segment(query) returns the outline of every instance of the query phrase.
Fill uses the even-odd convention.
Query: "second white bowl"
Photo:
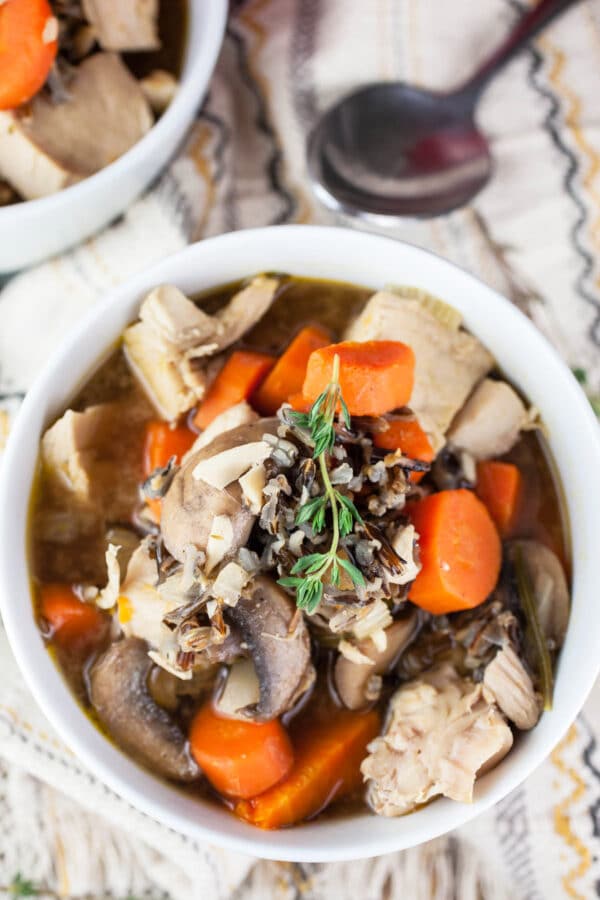
[[[185,63],[177,94],[163,116],[139,142],[115,162],[88,178],[53,195],[0,208],[0,273],[16,271],[62,251],[83,240],[118,216],[151,182],[173,154],[191,123],[204,96],[221,46],[228,6],[227,0],[189,0],[189,25]]]

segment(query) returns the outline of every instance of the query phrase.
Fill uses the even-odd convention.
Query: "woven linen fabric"
[[[305,138],[323,108],[354,86],[373,80],[401,79],[441,90],[459,82],[499,40],[523,9],[513,0],[250,0],[233,14],[207,100],[180,154],[153,187],[110,228],[69,253],[11,278],[0,293],[0,444],[4,439],[24,394],[63,335],[105,291],[142,268],[192,241],[234,229],[290,222],[354,225],[324,212],[310,192],[305,165]],[[51,897],[171,897],[177,900],[280,897],[439,900],[587,898],[600,895],[600,689],[596,689],[581,715],[547,761],[517,791],[465,828],[417,849],[351,864],[305,865],[260,862],[188,840],[135,811],[89,773],[51,729],[25,688],[0,628],[0,896],[19,872]],[[600,90],[600,0],[588,0],[567,13],[500,75],[483,97],[479,121],[492,141],[496,170],[492,181],[470,207],[431,222],[406,221],[388,230],[391,235],[431,249],[473,272],[512,299],[545,332],[567,363],[586,370],[591,393],[600,390]]]

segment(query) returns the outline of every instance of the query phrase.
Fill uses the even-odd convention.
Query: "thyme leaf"
[[[339,588],[341,581],[341,570],[345,571],[355,586],[364,586],[365,580],[360,570],[350,560],[338,554],[340,539],[352,532],[355,522],[362,524],[362,519],[352,500],[333,487],[328,470],[327,457],[333,450],[336,438],[335,423],[337,418],[349,429],[351,425],[350,413],[342,395],[339,380],[339,357],[335,355],[331,381],[323,392],[317,397],[308,413],[289,412],[288,416],[295,426],[308,429],[314,445],[313,457],[318,464],[324,491],[301,506],[296,515],[296,525],[309,524],[316,535],[325,529],[327,511],[331,513],[332,539],[327,552],[309,554],[298,559],[292,567],[290,576],[280,577],[278,584],[295,589],[297,606],[311,615],[316,611],[322,599],[325,583]]]

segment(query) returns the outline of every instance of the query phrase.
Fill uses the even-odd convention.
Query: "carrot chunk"
[[[311,404],[300,391],[289,396],[288,401],[295,411],[309,413],[311,406]]]
[[[477,480],[476,491],[477,495],[487,508],[501,535],[504,539],[510,535],[516,524],[522,491],[522,474],[516,465],[509,463],[494,461],[482,461],[477,464]]]
[[[172,427],[170,423],[160,420],[155,420],[147,423],[144,443],[143,460],[144,477],[148,477],[155,469],[165,467],[173,455],[178,463],[195,441],[197,434],[184,425]],[[161,501],[157,499],[147,501],[156,521],[160,521]]]
[[[46,80],[57,53],[58,24],[47,0],[5,0],[0,6],[0,110],[14,109],[31,99],[41,88]]]
[[[462,489],[438,492],[408,507],[409,516],[419,535],[420,556],[422,568],[409,591],[409,599],[416,605],[435,615],[476,607],[486,599],[497,583],[501,562],[501,545],[497,530],[485,506],[471,491]]]
[[[63,649],[69,649],[78,653],[90,650],[104,635],[108,626],[108,619],[97,607],[78,598],[70,584],[48,583],[40,586],[39,594],[41,614],[50,627],[50,639]]]
[[[243,400],[248,400],[276,363],[274,357],[265,354],[249,351],[234,351],[207,392],[194,418],[194,424],[203,430],[220,414]]]
[[[392,451],[399,449],[403,454],[409,458],[426,462],[431,462],[434,458],[434,452],[428,437],[416,419],[397,419],[390,422],[390,428],[386,431],[373,434],[373,442],[376,447]],[[418,483],[425,474],[421,472],[412,472],[409,479],[414,483]]]
[[[296,757],[294,764],[286,778],[274,787],[258,796],[238,803],[234,809],[237,816],[257,826],[266,829],[275,829],[295,824],[318,813],[334,800],[350,793],[362,784],[360,765],[365,756],[367,744],[378,734],[380,726],[379,714],[373,710],[366,713],[337,712],[330,720],[302,730],[295,747]]]
[[[262,724],[225,717],[216,713],[210,702],[197,712],[193,720],[189,735],[191,753],[214,788],[226,797],[237,798],[246,798],[254,796],[270,788],[287,775],[293,764],[294,756],[292,746],[286,731],[277,719]]]
[[[185,425],[173,427],[167,422],[160,420],[156,420],[148,423],[146,427],[146,433],[144,447],[144,474],[147,478],[155,469],[165,467],[172,456],[176,457],[178,462],[192,446],[198,435]]]
[[[302,390],[305,397],[313,403],[331,381],[334,357],[339,355],[340,365],[339,380],[343,397],[351,415],[381,415],[408,403],[413,389],[415,359],[413,351],[408,345],[395,341],[370,341],[366,342],[345,342],[328,346],[313,352],[310,357]]]
[[[253,403],[262,415],[274,415],[282,404],[288,400],[291,396],[301,391],[305,377],[308,360],[312,352],[329,344],[331,339],[329,333],[322,328],[314,326],[307,326],[299,332],[276,363],[272,370],[254,396]]]

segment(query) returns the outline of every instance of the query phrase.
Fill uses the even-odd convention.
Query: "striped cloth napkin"
[[[443,90],[462,79],[510,26],[523,7],[515,0],[453,0],[252,0],[240,6],[231,20],[208,98],[182,152],[154,186],[112,227],[69,253],[9,279],[0,293],[0,446],[27,388],[64,334],[106,290],[142,268],[192,241],[228,230],[288,222],[354,224],[337,220],[318,206],[308,187],[304,149],[306,136],[322,109],[352,87],[370,80],[401,79]],[[138,813],[104,787],[65,747],[26,691],[0,627],[0,895],[29,887],[49,896],[211,898],[391,898],[430,900],[589,898],[600,894],[600,688],[546,763],[525,784],[489,813],[452,835],[407,852],[349,864],[304,866],[260,862],[190,841]],[[436,221],[407,221],[389,230],[393,236],[427,247],[468,269],[511,298],[544,331],[570,365],[581,370],[594,403],[600,390],[600,195],[600,0],[587,0],[568,13],[510,65],[484,95],[479,121],[492,140],[497,171],[492,182],[470,207]]]

